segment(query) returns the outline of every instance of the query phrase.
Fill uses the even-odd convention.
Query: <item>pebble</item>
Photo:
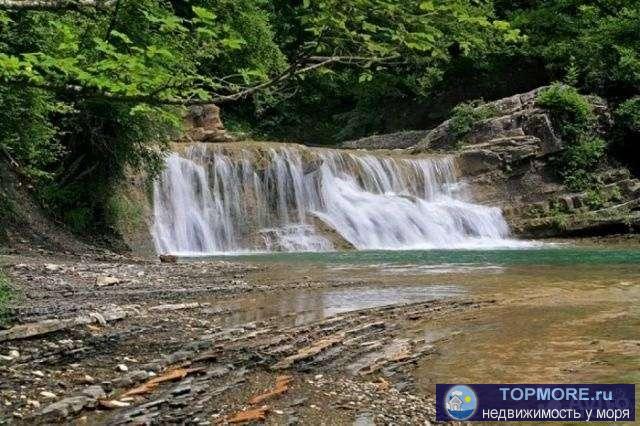
[[[101,286],[108,286],[118,284],[122,281],[118,278],[110,276],[99,276],[97,277],[96,278],[96,285],[100,287]]]
[[[39,377],[43,378],[44,377],[45,377],[44,373],[42,371],[36,370],[32,372],[33,375]]]
[[[86,373],[83,377],[82,381],[86,383],[92,383],[96,380],[94,378],[87,374]]]
[[[118,366],[117,364],[117,369],[122,372],[126,372],[128,371],[128,367],[127,366],[123,364],[119,364]]]
[[[43,391],[39,393],[42,397],[49,398],[54,398],[58,397],[53,393],[48,391]]]
[[[11,350],[8,354],[8,356],[12,359],[16,359],[20,358],[20,353],[16,350]]]

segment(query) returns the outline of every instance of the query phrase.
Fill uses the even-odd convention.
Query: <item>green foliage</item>
[[[144,216],[142,203],[131,199],[125,195],[122,191],[117,191],[108,199],[107,210],[107,218],[109,225],[123,232],[129,233],[133,233],[140,229],[144,224]]]
[[[561,137],[572,141],[578,138],[582,134],[589,131],[593,125],[595,119],[590,102],[573,87],[556,83],[538,94],[536,101],[538,105],[550,111],[555,122],[560,131]]]
[[[328,0],[304,2],[300,5],[279,0],[274,2],[276,35],[284,52],[291,58],[301,51],[315,57],[336,57],[345,58],[330,69],[306,75],[297,82],[298,90],[257,96],[254,111],[241,110],[245,117],[257,112],[253,119],[262,132],[278,137],[286,136],[315,144],[336,142],[370,134],[414,127],[418,121],[423,126],[424,109],[415,108],[422,103],[430,110],[442,103],[440,94],[447,69],[462,59],[471,63],[482,61],[486,55],[522,41],[522,37],[505,22],[495,18],[491,2],[460,1],[411,1],[367,0],[351,2]],[[351,57],[372,57],[369,61],[360,61],[357,70],[351,66]],[[457,101],[442,106],[438,118],[442,120]],[[433,95],[435,102],[429,105],[424,99]]]
[[[597,179],[594,173],[600,164],[605,152],[606,144],[601,138],[589,135],[580,135],[578,139],[569,144],[566,148],[562,158],[562,172],[565,182],[570,189],[578,191],[588,189],[597,183]]]
[[[568,215],[566,211],[558,200],[551,202],[549,216],[551,221],[551,225],[560,231],[566,230],[568,223]]]
[[[587,93],[596,93],[617,103],[620,97],[627,97],[640,92],[640,39],[637,35],[640,10],[636,0],[608,0],[593,2],[574,0],[522,1],[497,0],[493,2],[447,2],[398,2],[395,6],[400,12],[418,7],[417,17],[432,12],[425,34],[435,35],[435,51],[433,55],[403,50],[401,67],[374,64],[367,70],[355,72],[339,69],[311,82],[306,82],[294,96],[286,100],[270,99],[260,104],[259,117],[255,122],[263,130],[277,136],[288,134],[313,143],[325,142],[329,143],[361,136],[404,129],[433,127],[446,118],[452,106],[471,99],[496,99],[560,80]],[[347,40],[351,42],[360,36],[369,37],[387,46],[384,38],[391,19],[386,18],[384,6],[380,12],[369,2],[343,2],[337,5],[326,2],[309,2],[308,8],[321,16],[323,6],[336,11],[336,16],[325,16],[314,21],[329,20],[337,27],[351,24],[344,14],[355,17],[366,16],[365,22],[379,26],[379,35],[362,31]],[[299,23],[300,9],[290,6],[294,11],[275,21],[286,52],[293,51],[304,43],[315,47],[313,37]],[[468,17],[463,24],[452,18],[446,24],[446,14],[433,13],[432,8],[462,8]],[[481,23],[492,22],[492,27],[508,24],[508,33],[500,37],[490,31],[480,31],[468,22]],[[332,45],[318,47],[327,52],[341,52]],[[325,43],[333,43],[341,39],[328,35]],[[360,5],[371,10],[362,12]]]
[[[7,304],[12,300],[13,296],[13,292],[9,284],[8,278],[0,268],[0,326],[4,325],[7,320]]]
[[[497,115],[497,110],[491,105],[485,105],[480,101],[459,103],[457,106],[453,108],[448,129],[458,143],[463,142],[464,138],[471,132],[475,124],[483,120],[493,117]]]
[[[43,205],[67,223],[75,232],[82,233],[104,230],[108,226],[109,200],[115,186],[125,177],[128,170],[144,170],[152,177],[161,169],[164,155],[170,139],[176,136],[179,128],[175,113],[167,109],[151,107],[132,107],[127,105],[104,102],[89,102],[80,104],[77,114],[67,116],[62,122],[66,128],[74,128],[74,132],[61,139],[68,153],[55,170],[56,180],[38,186],[37,195]]]
[[[570,73],[575,84],[584,89],[604,94],[608,92],[629,93],[637,92],[640,87],[640,39],[637,35],[640,10],[636,0],[607,0],[595,2],[586,2],[579,0],[555,0],[540,2],[524,2],[498,1],[498,6],[509,18],[510,23],[527,35],[527,42],[523,47],[523,54],[542,61],[552,77],[560,78]]]
[[[602,138],[596,135],[595,129],[596,123],[595,116],[588,100],[572,87],[556,83],[539,93],[536,101],[538,105],[550,111],[554,123],[566,145],[559,163],[561,173],[568,188],[577,191],[589,189],[598,183],[594,173],[601,163],[605,153],[606,144]]]
[[[602,207],[608,201],[600,189],[588,189],[585,194],[584,201],[587,207],[591,209],[597,209]]]
[[[49,95],[37,89],[0,87],[0,138],[0,154],[13,160],[14,165],[21,166],[21,172],[34,179],[50,179],[51,175],[47,171],[47,167],[56,161],[62,153],[62,148],[54,142],[53,137],[56,131],[55,126],[50,120],[56,106]]]
[[[619,105],[615,112],[616,122],[623,131],[631,133],[640,134],[640,97],[635,97],[625,101]]]

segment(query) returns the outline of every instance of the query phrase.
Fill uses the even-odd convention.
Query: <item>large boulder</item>
[[[183,124],[185,132],[183,136],[178,142],[188,143],[197,142],[209,142],[213,143],[220,142],[230,142],[234,140],[226,131],[221,120],[219,107],[213,104],[190,106],[183,120]]]

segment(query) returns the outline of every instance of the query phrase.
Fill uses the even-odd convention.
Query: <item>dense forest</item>
[[[343,1],[329,0],[275,1],[257,0],[0,0],[0,156],[27,182],[37,200],[55,216],[81,233],[109,227],[112,191],[127,170],[157,171],[169,141],[179,133],[184,107],[212,102],[221,105],[227,128],[257,138],[300,141],[311,145],[329,145],[366,135],[405,129],[426,129],[462,110],[471,102],[488,101],[555,82],[564,83],[545,95],[544,103],[564,116],[563,136],[573,142],[563,169],[568,185],[588,186],[588,166],[605,152],[638,171],[640,118],[640,9],[637,0],[440,0],[418,1],[366,0]],[[594,94],[605,98],[614,112],[614,127],[604,140],[588,134],[590,115],[583,101],[583,94]]]

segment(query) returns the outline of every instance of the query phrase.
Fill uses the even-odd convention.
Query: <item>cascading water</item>
[[[324,251],[334,249],[336,238],[358,249],[414,249],[508,246],[508,227],[499,209],[470,203],[456,179],[452,157],[410,158],[381,157],[365,153],[325,149],[314,149],[285,144],[217,145],[191,145],[181,154],[174,153],[167,158],[165,170],[154,184],[154,223],[152,231],[158,253],[193,254],[252,251]]]

